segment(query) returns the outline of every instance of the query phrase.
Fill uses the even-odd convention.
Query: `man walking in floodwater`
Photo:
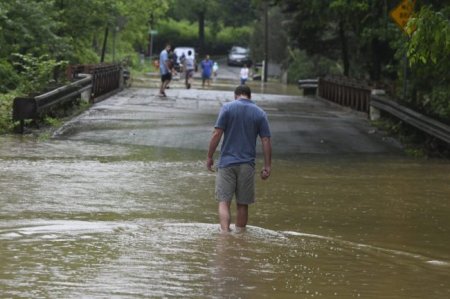
[[[264,165],[259,176],[264,180],[268,179],[271,173],[271,133],[266,113],[251,100],[251,89],[247,86],[241,85],[235,89],[235,101],[223,105],[216,122],[214,131],[210,141],[206,164],[209,171],[213,171],[213,156],[223,134],[224,139],[222,144],[216,180],[215,195],[219,205],[218,209],[221,232],[229,232],[231,220],[230,206],[234,195],[236,200],[237,208],[236,222],[235,227],[237,232],[245,230],[248,219],[248,205],[255,202],[255,165],[257,136],[261,138],[262,147],[264,158]]]

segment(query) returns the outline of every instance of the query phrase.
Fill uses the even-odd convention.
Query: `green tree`
[[[387,23],[387,5],[380,5],[380,1],[362,0],[280,0],[288,19],[286,26],[293,47],[305,50],[309,56],[318,55],[338,61],[342,64],[343,75],[364,76],[367,72],[373,79],[378,80],[381,74],[381,65],[390,61],[394,54],[389,47],[389,40],[395,25]]]
[[[268,29],[268,35],[270,48],[269,51],[269,60],[278,63],[287,64],[288,50],[288,37],[284,30],[280,30],[283,26],[284,17],[280,8],[281,7],[276,6],[269,8],[268,19],[269,24]],[[253,34],[251,35],[250,46],[252,57],[255,61],[260,61],[264,60],[264,47],[265,37],[264,12],[262,9],[258,11],[260,16],[258,21],[254,22],[253,27]]]
[[[53,1],[49,0],[38,1],[26,0],[17,0],[13,1],[0,1],[0,39],[1,43],[0,52],[0,57],[4,58],[9,56],[12,53],[32,53],[38,55],[42,55],[48,53],[58,52],[63,42],[56,33],[60,25],[56,20],[57,14],[53,8]]]
[[[21,86],[30,82],[27,76],[27,68],[23,67],[26,64],[20,64],[21,60],[17,57],[41,57],[36,65],[43,74],[49,65],[57,66],[57,63],[53,63],[52,58],[61,53],[64,46],[64,42],[62,38],[56,34],[62,24],[56,21],[58,14],[53,8],[53,1],[48,0],[39,2],[28,0],[17,0],[11,1],[0,2],[0,39],[1,43],[0,52],[0,64],[2,65],[0,75],[0,81],[3,82],[0,87],[0,92],[4,93],[14,89],[19,88],[24,91],[29,91]],[[43,77],[51,79],[53,74],[53,70],[49,70]]]
[[[129,53],[137,49],[143,50],[148,41],[148,32],[150,28],[152,18],[157,19],[162,17],[167,11],[169,6],[169,2],[165,0],[136,0],[132,1],[116,0],[80,0],[76,1],[72,0],[66,0],[59,3],[58,8],[60,9],[61,19],[65,20],[63,29],[60,34],[66,37],[72,49],[77,49],[73,53],[73,59],[77,59],[83,58],[82,61],[91,60],[96,60],[91,62],[98,62],[98,56],[102,49],[102,44],[105,37],[104,32],[107,27],[112,36],[108,38],[109,55],[116,50]]]
[[[410,65],[412,89],[411,99],[415,105],[427,112],[448,120],[450,117],[450,27],[450,6],[436,11],[431,5],[425,5],[420,10],[412,19],[408,25],[410,29],[416,29],[406,44],[406,50]],[[406,51],[401,48],[401,52]]]
[[[234,1],[222,0],[192,0],[188,2],[184,0],[174,0],[168,15],[176,20],[186,20],[198,23],[198,37],[196,45],[198,47],[200,54],[205,54],[205,49],[206,27],[208,26],[211,30],[211,36],[216,37],[226,26],[231,27],[242,27],[248,25],[254,18],[255,14],[251,0]]]
[[[169,0],[136,0],[132,1],[118,0],[12,0],[0,2],[0,41],[2,45],[0,49],[0,58],[5,62],[12,64],[10,53],[29,54],[39,57],[46,54],[51,58],[58,60],[67,60],[71,63],[96,63],[101,52],[105,29],[110,29],[114,38],[108,40],[109,56],[112,48],[128,54],[138,48],[143,48],[148,40],[149,21],[151,17],[161,18],[167,11],[170,4]],[[112,46],[113,41],[117,41],[117,47]],[[5,67],[4,70],[11,69]]]

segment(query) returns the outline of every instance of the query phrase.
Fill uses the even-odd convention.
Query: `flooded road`
[[[351,112],[311,98],[254,94],[254,100],[268,111],[274,142],[273,173],[269,181],[257,181],[257,203],[250,208],[249,228],[244,234],[218,234],[217,209],[213,196],[215,174],[205,171],[204,162],[210,135],[220,105],[232,98],[230,92],[170,89],[168,100],[155,97],[156,89],[130,89],[98,104],[60,129],[51,140],[37,140],[29,136],[0,136],[0,298],[364,298],[448,298],[450,294],[450,165],[448,161],[416,160],[403,156],[397,144],[368,125],[364,118]]]

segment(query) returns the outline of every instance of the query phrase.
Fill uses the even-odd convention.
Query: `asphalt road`
[[[126,89],[108,99],[96,104],[88,111],[68,123],[57,132],[58,136],[76,139],[125,144],[134,144],[159,147],[198,150],[206,150],[217,114],[224,103],[233,100],[232,84],[222,90],[208,89],[195,88],[188,90],[178,83],[174,83],[171,89],[167,90],[167,98],[158,97],[158,89],[148,88],[134,88]],[[268,113],[272,131],[274,155],[279,157],[300,154],[384,154],[401,153],[401,147],[397,142],[371,127],[366,116],[317,98],[298,95],[285,95],[266,93],[259,93],[261,89],[260,83],[252,85],[254,93],[252,99]]]

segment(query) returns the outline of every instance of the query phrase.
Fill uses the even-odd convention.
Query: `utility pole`
[[[265,18],[264,25],[265,29],[264,30],[265,41],[264,42],[264,71],[263,69],[264,75],[264,79],[263,77],[264,82],[267,82],[268,74],[269,51],[269,27],[268,6],[268,1],[266,0],[264,2],[264,20]]]
[[[100,63],[104,63],[104,61],[106,49],[107,42],[109,29],[108,24],[105,29],[105,31],[103,43],[101,59]]]
[[[153,56],[153,42],[154,42],[153,38],[154,22],[155,24],[154,18],[154,14],[152,11],[150,14],[149,22],[148,20],[149,28],[149,43],[148,47],[147,52],[150,58]]]

